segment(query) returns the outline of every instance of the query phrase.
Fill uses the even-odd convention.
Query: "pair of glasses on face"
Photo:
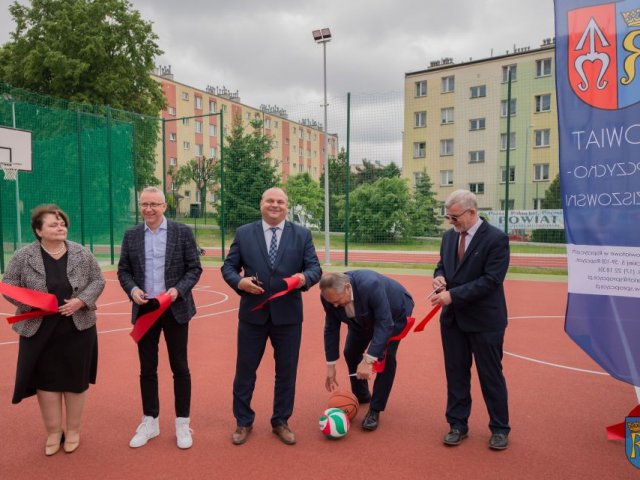
[[[146,209],[148,208],[155,209],[159,208],[165,204],[163,203],[140,203],[139,206],[141,208]]]
[[[445,214],[444,217],[446,220],[455,222],[463,215],[471,209],[467,209],[460,213],[461,214],[453,215]]]

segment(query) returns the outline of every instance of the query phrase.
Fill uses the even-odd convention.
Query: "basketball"
[[[342,409],[334,408],[330,408],[325,410],[319,421],[319,426],[322,433],[329,439],[338,439],[346,435],[349,429],[350,423],[349,418]]]
[[[338,408],[344,411],[348,416],[351,421],[356,417],[358,411],[359,403],[356,397],[353,393],[346,391],[334,390],[328,399],[327,408]]]

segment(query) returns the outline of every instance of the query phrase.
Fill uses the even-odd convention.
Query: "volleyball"
[[[338,439],[346,435],[349,429],[350,422],[347,414],[342,410],[338,408],[330,408],[325,410],[319,421],[319,426],[322,433],[329,439]]]

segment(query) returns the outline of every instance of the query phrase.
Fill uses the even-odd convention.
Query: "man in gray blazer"
[[[154,187],[147,187],[141,192],[139,204],[145,222],[127,231],[123,239],[118,267],[118,278],[123,289],[133,302],[132,311],[132,323],[144,311],[149,299],[165,292],[171,297],[171,305],[141,339],[137,344],[140,362],[140,383],[143,407],[143,419],[129,445],[133,448],[141,447],[159,434],[159,407],[157,370],[158,362],[158,348],[160,333],[164,332],[174,384],[177,444],[179,448],[190,448],[192,444],[190,417],[191,381],[187,356],[188,325],[196,310],[191,291],[199,279],[202,271],[198,249],[193,233],[188,226],[168,220],[163,216],[167,206],[162,191]]]

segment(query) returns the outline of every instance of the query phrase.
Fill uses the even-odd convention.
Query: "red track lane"
[[[234,447],[229,438],[236,425],[231,412],[231,389],[234,372],[238,298],[223,282],[217,269],[207,269],[195,295],[199,310],[190,328],[190,360],[193,386],[192,413],[194,447],[183,452],[174,445],[172,381],[163,343],[160,364],[161,435],[138,450],[127,447],[141,416],[136,348],[129,335],[129,305],[110,271],[108,287],[99,302],[99,382],[88,391],[80,449],[69,456],[61,452],[49,459],[43,454],[45,435],[35,397],[11,406],[17,346],[15,335],[6,324],[0,331],[0,360],[5,367],[0,372],[1,429],[0,476],[9,479],[57,478],[134,479],[220,478],[267,479],[364,479],[392,477],[399,479],[437,478],[512,479],[593,479],[638,477],[638,471],[626,460],[623,442],[606,441],[604,426],[621,421],[637,401],[632,387],[607,376],[559,367],[601,371],[563,332],[563,317],[567,286],[560,283],[507,281],[507,292],[511,319],[506,338],[504,368],[509,387],[512,431],[509,450],[500,453],[488,450],[488,420],[474,370],[473,389],[474,403],[469,438],[459,447],[447,448],[440,441],[448,429],[444,418],[445,382],[437,318],[420,334],[411,333],[400,345],[396,385],[377,432],[364,432],[359,426],[365,412],[362,408],[346,438],[336,441],[325,440],[316,425],[328,397],[323,385],[325,369],[322,344],[323,317],[316,287],[305,295],[305,322],[297,386],[296,409],[290,423],[299,440],[294,447],[283,445],[270,431],[273,379],[272,351],[268,346],[259,373],[253,404],[257,414],[254,430],[246,445]],[[428,309],[423,300],[432,280],[426,276],[397,276],[417,300],[415,315],[420,318]],[[340,385],[348,385],[344,363],[338,363]],[[0,300],[0,313],[13,311],[4,300]]]

